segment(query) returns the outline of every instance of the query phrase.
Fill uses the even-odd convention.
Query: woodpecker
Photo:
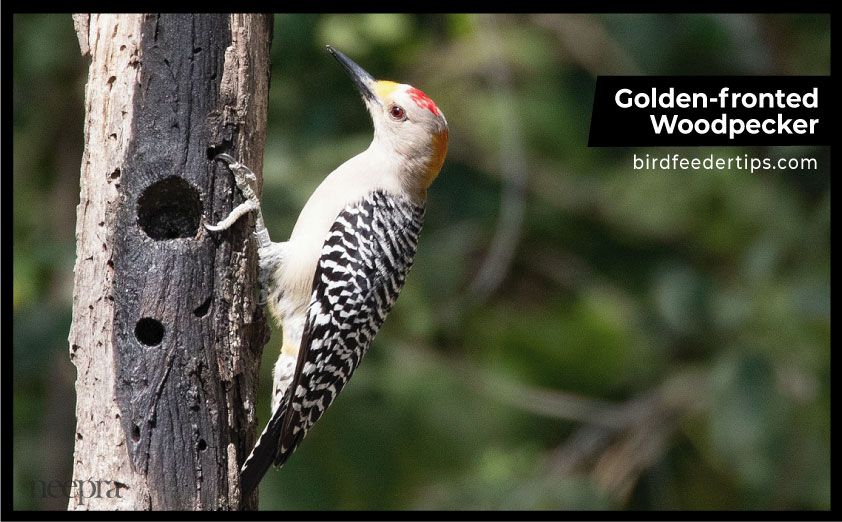
[[[287,242],[272,243],[263,223],[260,203],[255,192],[256,175],[225,153],[217,157],[228,164],[246,201],[218,224],[205,226],[215,232],[229,227],[243,214],[254,211],[262,289],[271,314],[284,330],[281,352],[273,370],[271,417],[241,469],[241,489],[244,496],[252,492],[271,465],[282,466],[351,377],[399,295],[413,261],[425,213],[427,190],[441,170],[448,146],[448,126],[444,114],[426,94],[410,85],[377,80],[337,49],[326,47],[356,84],[373,122],[374,136],[370,146],[332,171],[312,194],[302,210]]]

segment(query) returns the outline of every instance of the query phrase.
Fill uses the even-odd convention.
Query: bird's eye
[[[390,115],[393,119],[397,120],[401,120],[405,119],[405,110],[401,107],[397,105],[393,105],[389,110]]]

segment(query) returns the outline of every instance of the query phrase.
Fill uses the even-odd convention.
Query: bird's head
[[[419,188],[425,190],[430,186],[442,167],[448,146],[448,125],[443,113],[425,93],[412,86],[384,80],[377,80],[349,58],[331,46],[327,46],[328,50],[344,68],[356,85],[363,98],[374,123],[374,144],[398,155],[406,166],[406,173]]]

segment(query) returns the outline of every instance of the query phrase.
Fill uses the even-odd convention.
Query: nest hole
[[[145,189],[138,200],[137,211],[138,224],[147,236],[155,240],[165,240],[196,237],[199,229],[202,213],[202,206],[198,190],[183,178],[173,176],[154,183]]]
[[[141,318],[136,324],[135,331],[135,335],[138,341],[147,346],[156,346],[160,344],[163,339],[165,331],[163,324],[159,321],[155,319],[146,317],[147,318]]]

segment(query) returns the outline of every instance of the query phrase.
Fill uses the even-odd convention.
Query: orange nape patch
[[[431,139],[432,143],[432,155],[427,170],[425,181],[428,188],[430,186],[441,170],[447,152],[449,136],[448,130],[446,129],[433,135]]]
[[[382,100],[383,100],[396,90],[401,84],[392,81],[382,80],[376,82],[373,89],[376,96]]]

